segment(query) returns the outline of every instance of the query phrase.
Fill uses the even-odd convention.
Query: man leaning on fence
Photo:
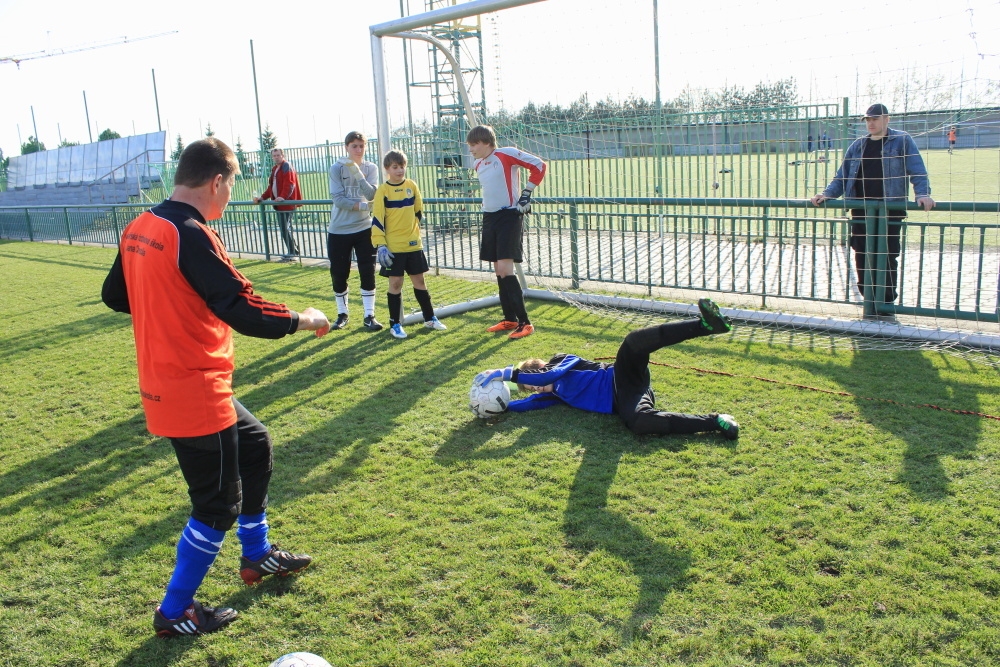
[[[888,204],[904,205],[907,199],[907,179],[912,184],[917,204],[927,211],[934,207],[927,171],[913,138],[906,132],[889,128],[890,116],[887,108],[882,104],[875,104],[869,107],[863,118],[867,126],[868,134],[854,141],[845,152],[844,160],[834,178],[824,191],[810,199],[816,207],[826,200],[841,197],[852,199],[883,200]],[[883,302],[892,303],[897,297],[898,259],[901,249],[900,237],[901,221],[907,216],[904,208],[894,208],[887,211],[888,234],[886,240],[886,282]],[[866,237],[865,209],[856,208],[851,210],[852,219],[850,245],[854,249],[859,291],[864,294],[866,286],[875,286],[873,281],[867,280],[865,269]]]
[[[278,202],[303,199],[300,188],[297,175],[291,164],[284,157],[283,150],[275,147],[271,152],[273,167],[270,173],[267,189],[258,197],[253,200],[256,204],[263,200],[271,200]],[[274,206],[278,216],[283,241],[286,247],[286,253],[281,257],[281,261],[292,261],[300,255],[297,243],[292,233],[292,220],[296,206],[292,205]]]

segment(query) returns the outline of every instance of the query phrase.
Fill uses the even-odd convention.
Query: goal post
[[[545,0],[472,0],[472,1],[393,20],[370,26],[373,76],[377,121],[377,137],[379,149],[383,153],[390,148],[391,132],[389,122],[384,50],[382,41],[382,37],[422,38],[414,33],[402,34],[417,29],[427,27],[437,24],[501,10],[541,2]],[[468,102],[468,93],[461,79],[461,72],[457,64],[453,64],[457,87],[462,96],[470,122],[476,117]],[[435,40],[422,37],[439,48],[447,57],[451,57],[446,48]]]

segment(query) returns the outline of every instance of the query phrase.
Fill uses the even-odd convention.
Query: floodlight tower
[[[480,119],[486,110],[486,89],[483,65],[482,21],[479,14],[432,25],[421,31],[445,46],[452,57],[448,59],[434,43],[427,44],[430,80],[421,80],[414,69],[409,69],[408,87],[429,89],[433,108],[433,162],[437,169],[437,188],[441,196],[471,196],[478,188],[478,181],[472,178],[463,159],[466,153],[464,139],[470,127],[465,104],[456,85],[460,79],[467,91],[469,104]],[[425,0],[425,11],[429,12],[457,5],[457,0]]]
[[[459,4],[456,0],[426,0],[428,7],[440,6],[415,16],[405,16],[395,20],[370,26],[379,149],[384,152],[390,144],[385,62],[381,38],[393,37],[426,41],[434,46],[431,57],[432,80],[422,84],[412,81],[407,67],[407,90],[412,86],[431,86],[435,105],[435,120],[442,138],[441,146],[435,145],[433,160],[440,170],[438,189],[447,192],[467,190],[470,186],[461,183],[469,178],[462,168],[465,153],[464,140],[469,123],[475,124],[484,107],[485,87],[482,65],[482,34],[479,14],[545,1],[541,0],[471,0]],[[474,102],[465,78],[472,81],[477,98]],[[434,35],[439,35],[450,43],[446,43]],[[450,72],[454,84],[446,78]],[[475,16],[475,22],[464,21]]]

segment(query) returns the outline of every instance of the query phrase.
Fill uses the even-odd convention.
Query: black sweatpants
[[[719,430],[715,415],[693,415],[660,411],[655,408],[655,397],[650,384],[650,375],[648,366],[650,354],[658,349],[693,338],[710,334],[702,326],[699,318],[639,329],[628,334],[619,348],[614,366],[615,396],[615,409],[628,429],[637,434],[686,434]]]

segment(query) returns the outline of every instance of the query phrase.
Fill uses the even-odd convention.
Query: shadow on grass
[[[630,564],[633,573],[639,580],[639,591],[629,619],[617,624],[617,631],[626,642],[646,633],[649,621],[655,618],[668,591],[683,589],[692,559],[689,549],[671,546],[644,531],[619,512],[608,508],[610,490],[616,478],[620,462],[626,454],[646,453],[654,449],[681,451],[693,442],[709,442],[732,448],[735,444],[719,439],[715,433],[686,436],[636,436],[627,431],[616,415],[582,414],[568,407],[556,406],[538,413],[510,415],[498,421],[499,427],[525,426],[514,442],[505,447],[484,449],[496,429],[484,429],[477,421],[458,432],[438,450],[435,459],[442,465],[453,465],[469,461],[506,458],[515,455],[518,451],[557,439],[583,450],[583,455],[570,488],[562,524],[567,546],[585,555],[600,550]]]
[[[894,481],[905,485],[914,496],[929,501],[942,499],[949,494],[949,479],[941,460],[945,456],[966,457],[974,450],[982,429],[981,419],[974,416],[950,414],[922,406],[929,404],[952,410],[979,412],[981,408],[979,394],[992,389],[973,380],[974,370],[994,371],[942,353],[940,357],[951,372],[946,379],[929,356],[935,353],[917,351],[845,350],[837,355],[850,354],[850,364],[792,360],[777,354],[762,353],[757,347],[746,347],[742,353],[720,347],[713,354],[744,358],[749,357],[767,364],[800,367],[815,376],[828,378],[850,394],[861,415],[869,424],[903,441],[905,446],[900,469]],[[962,372],[968,380],[953,380]]]
[[[942,456],[961,457],[975,449],[981,430],[979,418],[957,415],[947,416],[927,408],[897,406],[878,401],[856,400],[859,410],[868,422],[901,439],[906,445],[897,481],[905,485],[916,496],[924,500],[939,500],[949,495],[949,479],[941,461]],[[912,393],[926,387],[933,387],[932,396],[940,397],[946,393],[949,408],[978,412],[980,407],[976,384],[946,381],[925,355],[920,353],[905,354],[905,363],[898,363],[899,357],[871,351],[859,351],[854,355],[847,377],[835,378],[849,391],[859,396],[892,398],[903,403],[936,403],[936,398],[926,399]]]
[[[408,365],[409,372],[397,373],[392,369],[393,382],[380,383],[375,391],[330,420],[284,444],[280,455],[289,465],[276,465],[272,485],[280,489],[281,499],[287,500],[317,492],[328,492],[353,474],[367,457],[371,446],[385,438],[393,422],[401,418],[430,391],[451,380],[468,366],[490,357],[502,342],[471,340],[462,347],[453,348],[447,356],[440,355]],[[383,335],[370,337],[362,343],[323,359],[323,364],[345,365],[340,371],[345,387],[360,380],[371,370],[359,367],[354,362],[376,353],[377,349],[399,345],[398,341]],[[325,467],[317,474],[315,469],[350,450],[335,466]]]
[[[58,327],[49,327],[33,330],[20,335],[2,339],[3,343],[0,353],[0,360],[16,358],[28,352],[37,351],[41,353],[61,346],[69,342],[77,341],[96,334],[107,334],[122,329],[131,328],[131,319],[109,310],[79,320],[60,323]]]
[[[0,257],[54,266],[62,266],[74,269],[81,269],[91,271],[96,271],[106,274],[110,269],[114,260],[114,254],[110,255],[105,262],[76,262],[44,256],[35,252],[17,252],[13,247],[3,247],[0,251]],[[94,259],[93,248],[84,246],[71,246],[64,244],[48,244],[35,242],[31,244],[31,250],[40,252],[44,249],[58,247],[60,253],[72,252],[74,248],[79,248],[82,252],[78,253],[89,259]],[[27,242],[13,241],[9,242],[0,242],[0,246],[9,244],[23,244]],[[114,247],[108,249],[114,252]]]

